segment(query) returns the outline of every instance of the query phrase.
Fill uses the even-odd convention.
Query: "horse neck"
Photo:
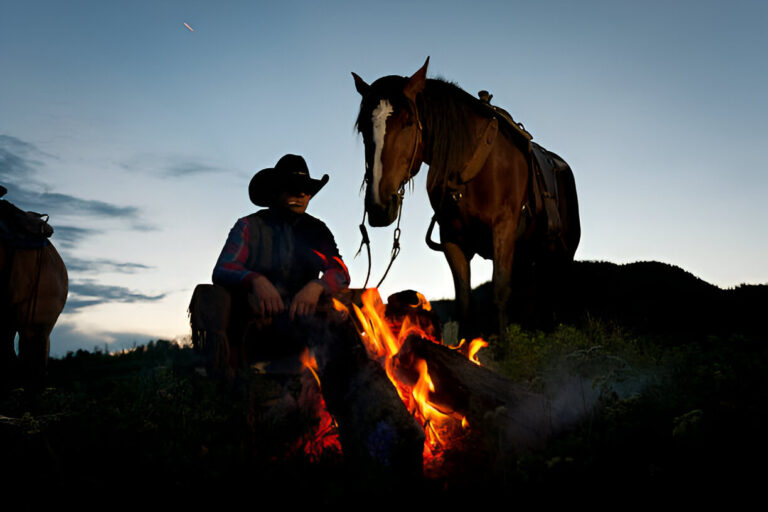
[[[450,180],[454,179],[471,157],[483,132],[491,119],[483,117],[474,112],[470,106],[460,105],[454,109],[450,116],[442,115],[440,102],[450,101],[444,98],[425,98],[423,107],[420,111],[422,126],[422,161],[430,166],[427,183],[430,190],[436,187],[447,188]]]

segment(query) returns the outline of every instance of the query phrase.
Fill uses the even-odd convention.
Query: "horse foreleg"
[[[42,385],[43,381],[45,377],[48,363],[50,344],[50,333],[53,326],[45,325],[31,325],[19,331],[19,360],[21,369],[25,379],[32,385]]]
[[[511,281],[515,244],[514,236],[515,230],[510,227],[514,224],[510,221],[498,224],[494,229],[493,245],[494,253],[492,282],[493,280],[494,300],[497,309],[499,334],[503,335],[509,322],[508,317],[508,305],[511,292]]]
[[[17,357],[14,348],[14,343],[16,331],[10,318],[0,313],[0,390],[4,388],[6,384],[11,382],[14,378]]]
[[[469,259],[465,253],[457,244],[448,242],[443,242],[444,253],[453,277],[455,292],[455,300],[456,310],[459,321],[459,337],[467,337],[475,327],[470,320],[470,270]]]

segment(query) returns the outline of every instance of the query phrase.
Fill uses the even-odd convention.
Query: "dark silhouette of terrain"
[[[559,323],[580,323],[589,317],[617,323],[638,334],[661,334],[679,337],[683,341],[689,337],[711,334],[732,334],[759,335],[765,331],[763,320],[768,307],[768,284],[754,285],[743,284],[732,289],[721,289],[674,265],[651,261],[622,264],[593,261],[576,261],[573,265],[570,279],[559,293],[551,325]],[[476,318],[483,332],[489,332],[493,326],[492,287],[489,281],[477,287],[473,292]],[[450,300],[432,301],[435,310],[444,322],[453,317],[453,306]],[[512,320],[528,327],[541,327],[541,321],[532,321],[519,311],[512,310]],[[523,301],[519,291],[515,298],[518,305]]]

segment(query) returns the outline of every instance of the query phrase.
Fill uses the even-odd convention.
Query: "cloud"
[[[70,226],[54,226],[54,232],[53,239],[56,245],[66,249],[72,249],[84,238],[100,233],[101,231],[93,229]]]
[[[119,273],[130,274],[151,269],[154,267],[138,263],[112,261],[104,259],[88,260],[72,257],[66,257],[65,261],[67,268],[70,272],[91,273],[115,272]]]
[[[26,210],[38,210],[55,211],[57,215],[80,215],[116,218],[139,219],[139,209],[134,206],[120,206],[97,200],[82,199],[71,195],[48,192],[35,192],[23,186],[13,186],[13,181],[9,181],[9,189],[8,198],[19,207]]]
[[[164,174],[168,177],[178,177],[213,173],[222,172],[223,169],[208,165],[192,162],[179,162],[166,168]]]
[[[69,285],[70,296],[67,300],[65,308],[65,312],[72,312],[87,307],[95,305],[116,302],[130,303],[141,302],[152,302],[160,300],[164,298],[167,294],[149,295],[137,292],[124,287],[112,285],[105,285],[97,283],[93,279],[73,280]]]
[[[148,155],[137,155],[119,164],[123,169],[134,172],[146,172],[167,178],[189,177],[198,175],[220,173],[226,172],[227,169],[200,160],[191,160],[185,156],[181,157],[172,155]]]
[[[50,213],[52,217],[68,215],[102,219],[122,220],[129,223],[130,229],[138,231],[153,231],[159,228],[141,218],[141,209],[130,205],[118,205],[100,200],[90,199],[45,190],[46,185],[33,178],[43,164],[43,160],[55,157],[41,150],[35,145],[12,136],[0,134],[0,183],[8,187],[8,194],[3,198],[12,202],[22,209]],[[72,248],[80,239],[98,231],[92,229],[63,226],[56,227],[54,220],[54,228],[63,247]]]
[[[93,215],[105,217],[132,218],[136,218],[139,212],[138,208],[133,206],[118,206],[108,203],[102,201],[81,199],[70,195],[55,193],[39,193],[40,202],[62,214],[70,214]]]
[[[38,149],[35,145],[5,134],[0,134],[0,182],[7,184],[16,183],[19,178],[29,182],[31,176],[35,173],[37,167],[42,165],[39,159],[43,157],[53,158],[52,156]]]

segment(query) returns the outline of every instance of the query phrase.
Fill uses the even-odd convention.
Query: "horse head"
[[[375,227],[390,225],[397,217],[401,204],[405,184],[417,173],[423,160],[423,148],[422,129],[417,98],[424,89],[429,58],[425,64],[410,77],[392,76],[382,77],[369,85],[356,74],[352,73],[357,91],[361,94],[362,98],[356,125],[363,139],[365,148],[365,180],[366,186],[365,205],[370,225]]]

